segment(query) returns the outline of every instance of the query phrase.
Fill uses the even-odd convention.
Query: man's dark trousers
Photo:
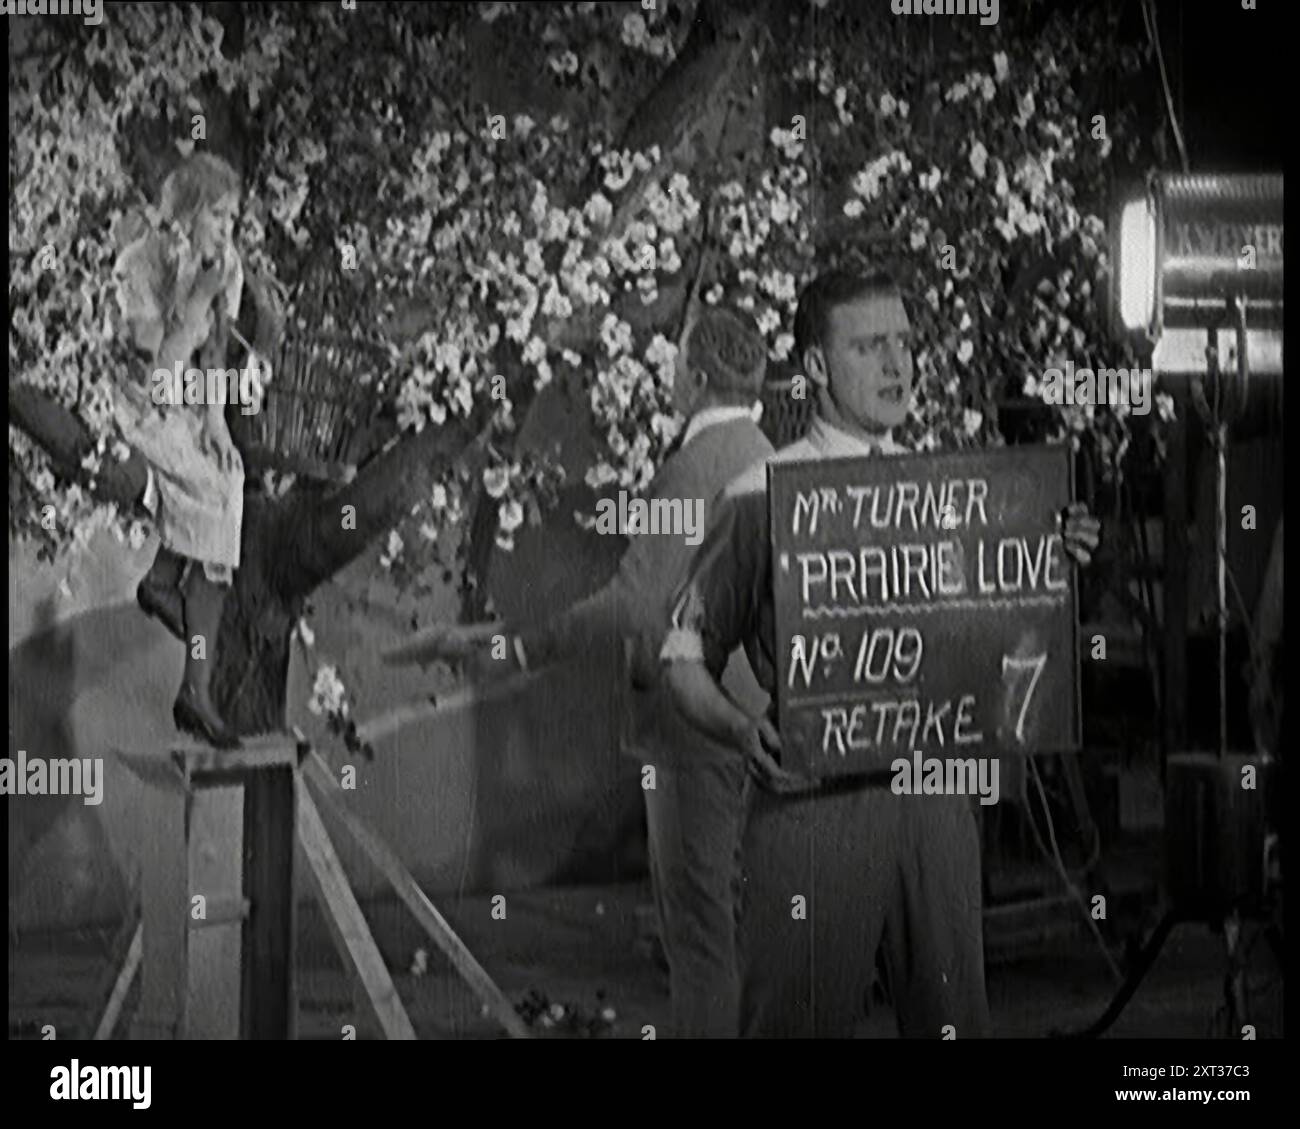
[[[739,858],[749,780],[740,751],[722,748],[696,734],[671,754],[657,759],[655,787],[645,791],[652,882],[672,987],[672,1034],[677,1037],[735,1038],[739,1031],[739,981],[736,945],[736,917],[740,880]]]
[[[886,784],[804,796],[776,796],[755,786],[743,840],[743,887],[738,945],[742,972],[741,1031],[745,1037],[851,1037],[865,1009],[878,951],[882,945],[900,1030],[905,1037],[943,1038],[949,1026],[957,1039],[988,1036],[990,1025],[984,979],[979,835],[969,796],[894,795]]]
[[[632,742],[644,765],[655,768],[655,788],[645,788],[652,883],[670,977],[674,1037],[735,1037],[738,1033],[738,978],[735,935],[739,878],[738,861],[747,779],[742,753],[710,739],[685,720],[665,684],[657,655],[668,625],[672,597],[686,573],[696,548],[677,538],[649,538],[656,550],[639,570],[642,578],[635,587],[652,601],[648,629],[633,649]],[[705,500],[703,528],[707,528],[716,497],[737,474],[769,457],[773,447],[752,420],[741,419],[706,427],[667,461],[649,494],[655,497]],[[741,651],[731,655],[722,682],[734,699],[755,716],[766,710],[767,700]]]

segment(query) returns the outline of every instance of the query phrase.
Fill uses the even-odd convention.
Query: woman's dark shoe
[[[240,747],[239,738],[227,728],[215,711],[200,704],[187,686],[183,686],[173,707],[173,718],[177,728],[218,748],[231,749]]]
[[[137,586],[137,602],[145,613],[159,620],[176,639],[185,642],[185,632],[183,620],[183,603],[181,595],[175,587],[163,588],[152,583],[147,578]]]

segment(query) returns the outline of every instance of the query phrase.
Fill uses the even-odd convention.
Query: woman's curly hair
[[[164,219],[176,225],[187,235],[191,233],[196,219],[203,208],[213,206],[226,196],[240,193],[242,185],[239,175],[223,158],[207,153],[196,153],[188,157],[169,173],[162,184],[159,207]]]

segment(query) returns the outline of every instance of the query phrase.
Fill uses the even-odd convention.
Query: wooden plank
[[[373,938],[310,794],[300,778],[298,782],[298,832],[316,889],[337,948],[345,963],[361,982],[368,1001],[385,1036],[390,1039],[415,1040],[415,1032]]]
[[[249,916],[250,902],[248,898],[227,894],[208,898],[205,918],[198,920],[190,919],[189,926],[191,930],[196,930],[243,921]]]
[[[186,1014],[186,1038],[201,1040],[234,1040],[241,1034],[240,999],[242,949],[239,911],[242,899],[243,790],[238,783],[203,786],[211,776],[194,781],[188,817],[190,910],[187,915],[188,951]],[[200,895],[204,898],[203,918],[195,919],[194,899]]]
[[[141,966],[143,954],[143,928],[138,912],[132,912],[131,917],[135,922],[134,930],[123,962],[115,981],[103,1013],[92,1037],[96,1041],[110,1040],[116,1027],[132,983]]]
[[[132,1039],[176,1039],[185,1037],[188,984],[189,853],[187,808],[191,797],[176,765],[163,761],[170,774],[160,767],[149,788],[150,827],[141,852],[141,888],[143,943],[143,964],[140,1000],[131,1029]]]
[[[168,785],[177,778],[186,786],[200,785],[208,787],[224,783],[242,784],[247,773],[262,769],[280,767],[296,768],[298,759],[297,740],[291,732],[277,732],[242,740],[241,748],[222,750],[200,741],[182,738],[159,752],[143,753],[114,750],[114,755],[135,775],[149,785]]]
[[[141,916],[139,877],[136,873],[125,900],[125,911],[110,944],[107,963],[99,978],[92,998],[95,1006],[79,1033],[78,1037],[91,1038],[101,1020],[127,959]]]
[[[313,751],[303,762],[303,775],[317,788],[322,799],[390,883],[416,919],[478,998],[513,1038],[530,1038],[528,1029],[508,1000],[439,912],[394,852],[357,817],[346,808],[341,799],[341,788],[318,753]]]
[[[244,841],[242,885],[249,909],[242,928],[241,1036],[246,1039],[294,1039],[297,1015],[294,946],[296,931],[296,905],[294,862],[297,816],[296,769],[282,766],[250,773],[244,783],[243,837]]]
[[[291,733],[277,732],[254,737],[242,738],[240,748],[223,750],[199,741],[182,741],[172,746],[173,755],[183,767],[191,778],[208,774],[243,773],[280,767],[296,768],[297,758],[296,740]]]

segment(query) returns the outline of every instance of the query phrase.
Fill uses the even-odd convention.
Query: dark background
[[[1296,10],[1290,5],[1261,0],[1257,10],[1244,10],[1239,0],[1157,0],[1154,5],[1161,48],[1192,171],[1255,172],[1282,171],[1285,154],[1285,115],[1289,112],[1283,89],[1287,55],[1292,55],[1289,16]],[[1146,41],[1141,12],[1141,0],[1127,0],[1123,16],[1137,43]]]

